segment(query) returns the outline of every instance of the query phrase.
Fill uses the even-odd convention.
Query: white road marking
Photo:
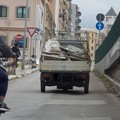
[[[97,117],[95,118],[82,118],[84,119],[80,118],[79,120],[113,120],[109,117]]]
[[[49,104],[62,105],[101,105],[108,104],[103,100],[50,100],[45,104]]]
[[[59,120],[113,120],[109,117],[97,117],[91,118],[84,117],[84,118],[75,119],[69,118],[65,118]]]

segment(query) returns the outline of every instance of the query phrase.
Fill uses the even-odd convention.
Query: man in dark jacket
[[[4,67],[2,63],[2,61],[3,63],[2,58],[11,58],[9,57],[15,58],[16,56],[16,55],[11,49],[5,42],[4,38],[2,37],[0,37],[0,52],[1,56],[0,61],[0,112],[10,111],[9,110],[11,109],[9,108],[8,107],[6,103],[4,103],[4,100],[7,92],[8,86],[8,76]]]
[[[21,54],[18,46],[20,45],[18,43],[14,43],[14,44],[11,49],[12,49],[13,52],[16,53],[16,66],[17,68],[17,63],[18,59]]]

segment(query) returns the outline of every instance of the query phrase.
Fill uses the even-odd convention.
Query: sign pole
[[[101,31],[104,27],[104,24],[101,22],[97,22],[96,27],[97,28],[99,32],[98,33],[98,48],[100,45],[100,29]]]
[[[100,45],[100,33],[101,25],[99,23],[99,32],[98,36],[99,34],[98,43],[98,48]],[[101,16],[100,15],[100,17],[101,17]]]
[[[31,63],[31,55],[32,43],[31,45],[32,40],[32,36],[30,40],[31,41],[30,43],[30,53],[29,58],[30,56],[29,61],[29,68],[32,68],[30,67]]]
[[[25,66],[25,56],[26,44],[26,35],[27,27],[27,23],[28,11],[28,0],[26,0],[26,12],[25,19],[25,23],[24,36],[24,41],[23,54],[22,66],[22,70],[24,70]]]
[[[99,29],[98,40],[98,48],[100,45],[100,31]]]
[[[34,52],[35,58],[34,56],[34,61],[37,61],[36,60],[36,56],[37,56],[36,52],[37,48],[36,50],[37,44],[37,39],[36,36],[34,41],[35,43],[34,47],[35,46]],[[36,32],[36,34],[37,34],[37,33]],[[35,62],[35,63],[36,63],[37,62]]]
[[[33,63],[30,63],[34,60],[30,59],[33,57],[31,56],[32,54],[31,55],[32,49],[32,45],[33,47],[33,56],[34,54],[34,42],[32,41],[32,37],[36,31],[38,29],[35,27],[27,27],[28,32],[31,38],[30,41],[30,48],[29,61],[29,67],[30,69],[30,65]]]

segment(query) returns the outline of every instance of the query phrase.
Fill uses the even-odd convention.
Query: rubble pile
[[[59,42],[56,40],[48,40],[45,45],[45,48],[43,50],[42,56],[44,56],[44,59],[47,60],[66,60],[75,61],[79,61],[90,60],[90,58],[87,51],[86,51],[82,49],[68,44],[67,46],[61,46]]]

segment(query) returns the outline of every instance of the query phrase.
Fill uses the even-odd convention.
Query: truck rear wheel
[[[85,94],[89,93],[89,75],[88,73],[87,78],[85,81],[84,88],[84,92]]]
[[[84,87],[84,92],[85,94],[89,93],[89,85],[87,83]]]
[[[45,92],[45,83],[44,78],[42,72],[41,75],[41,80],[40,78],[41,84],[41,92]]]
[[[45,92],[45,85],[44,81],[41,81],[41,92]]]

